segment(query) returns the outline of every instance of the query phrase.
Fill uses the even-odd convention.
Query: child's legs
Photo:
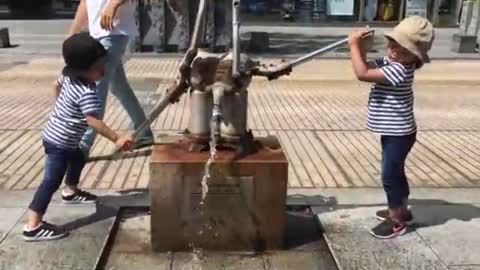
[[[416,134],[405,136],[382,136],[381,140],[382,142],[382,180],[385,192],[386,192],[389,208],[394,209],[402,207],[405,200],[410,194],[408,182],[405,173],[405,161],[416,140]]]
[[[31,211],[29,215],[29,225],[41,222],[41,218],[46,211],[53,195],[57,191],[61,184],[63,178],[67,169],[67,160],[65,151],[48,143],[44,142],[45,151],[47,155],[46,159],[44,179],[37,190],[29,207]]]
[[[71,153],[68,158],[68,168],[66,174],[65,185],[66,183],[68,190],[69,188],[72,192],[76,190],[79,183],[81,174],[84,167],[86,163],[85,157],[79,148],[76,151]]]

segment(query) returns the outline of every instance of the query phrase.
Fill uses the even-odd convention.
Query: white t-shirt
[[[108,31],[101,28],[100,22],[102,13],[106,6],[109,0],[86,0],[87,6],[89,26],[89,31],[91,36],[95,38],[99,38],[111,35],[126,35],[132,37],[138,36],[138,30],[135,21],[134,13],[135,13],[135,1],[131,0],[126,0],[119,8],[113,23],[114,27],[112,31]]]

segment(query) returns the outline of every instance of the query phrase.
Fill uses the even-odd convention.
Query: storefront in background
[[[50,18],[60,17],[69,18],[73,18],[75,12],[80,0],[0,0],[0,13],[4,17],[16,19],[17,18],[28,18],[26,19],[35,18],[41,19]]]
[[[360,23],[383,24],[395,23],[410,15],[417,15],[426,17],[432,21],[438,26],[456,26],[457,23],[462,0],[244,0],[242,10],[249,23],[273,23],[281,21],[293,24],[298,23],[303,24],[307,23],[316,24],[353,24]]]

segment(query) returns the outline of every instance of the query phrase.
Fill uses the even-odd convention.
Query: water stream
[[[209,190],[208,181],[211,177],[210,173],[212,165],[215,159],[216,153],[217,152],[216,145],[215,131],[219,123],[214,115],[210,124],[211,130],[210,143],[209,141],[210,151],[210,156],[206,163],[204,173],[201,182],[202,195],[200,203],[200,215],[203,216],[204,214],[204,206],[205,200]],[[192,249],[192,270],[202,270],[201,261],[204,254],[204,250],[195,246],[193,242],[189,244]],[[205,230],[211,230],[212,228],[210,224],[203,224],[198,231],[198,235],[202,235]]]

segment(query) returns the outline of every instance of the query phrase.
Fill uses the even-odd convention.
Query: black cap
[[[106,61],[107,52],[101,43],[92,37],[87,33],[80,33],[72,36],[65,40],[63,44],[63,55],[66,65],[62,72],[63,75],[71,77],[76,77],[81,75],[89,69]]]

